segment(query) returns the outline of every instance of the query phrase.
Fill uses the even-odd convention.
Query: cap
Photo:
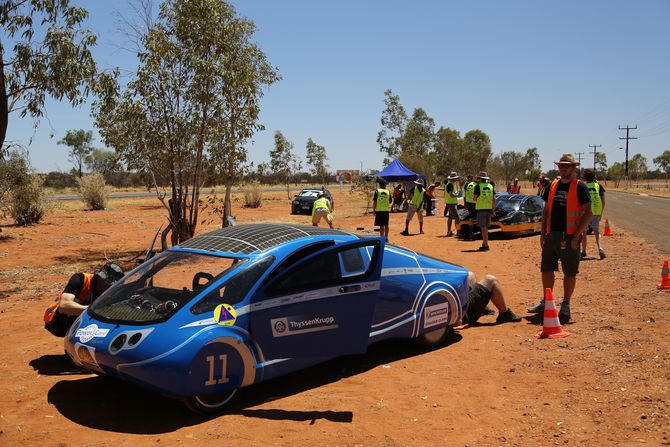
[[[107,263],[100,269],[94,272],[94,274],[104,280],[108,284],[112,284],[120,279],[124,276],[124,272],[121,267],[114,263]]]
[[[570,164],[568,165],[578,166],[581,164],[580,163],[576,161],[574,155],[572,154],[567,153],[562,155],[559,161],[553,162],[558,165],[564,164],[562,165]]]

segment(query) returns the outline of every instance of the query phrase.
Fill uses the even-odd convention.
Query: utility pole
[[[625,128],[620,126],[617,128],[620,130],[626,130],[626,137],[619,137],[620,140],[626,139],[625,154],[625,177],[628,178],[629,176],[628,153],[629,153],[628,148],[629,150],[629,140],[634,139],[638,139],[635,137],[630,137],[629,135],[629,131],[637,129],[637,125],[634,126],[636,127],[629,127],[628,124]]]
[[[575,156],[576,155],[578,160],[579,166],[577,169],[578,173],[578,175],[581,179],[581,163],[582,155],[585,153],[583,152],[575,152]]]
[[[594,156],[594,173],[596,170],[596,159],[597,149],[598,147],[602,147],[602,145],[589,145],[589,147],[593,148],[593,150],[592,152]]]

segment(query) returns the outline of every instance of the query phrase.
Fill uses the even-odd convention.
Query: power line
[[[594,156],[593,161],[593,168],[595,172],[596,170],[596,160],[597,148],[603,146],[600,144],[598,145],[589,145],[589,147],[593,148],[593,150],[592,152]]]
[[[637,137],[630,137],[629,135],[629,131],[637,129],[637,125],[634,126],[636,127],[629,127],[628,125],[624,128],[620,126],[617,128],[620,130],[626,130],[626,137],[619,137],[620,140],[626,139],[625,154],[625,177],[628,178],[629,176],[628,152],[629,146],[629,140],[633,139],[637,139]]]

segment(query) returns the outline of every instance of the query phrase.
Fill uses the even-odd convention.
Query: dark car
[[[504,233],[539,233],[541,230],[541,219],[544,206],[544,202],[538,195],[516,194],[498,193],[496,196],[496,205],[495,214],[492,218],[489,230],[498,230]],[[467,209],[458,210],[461,221],[456,226],[459,237],[466,237],[468,231],[467,224],[473,224],[476,219],[474,217],[470,218]]]
[[[291,207],[291,214],[307,214],[311,216],[313,204],[318,197],[319,193],[323,192],[325,196],[330,202],[332,207],[334,207],[334,201],[331,193],[327,189],[313,188],[308,188],[302,190],[299,194],[295,195]]]

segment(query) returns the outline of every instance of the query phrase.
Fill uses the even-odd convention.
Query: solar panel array
[[[249,254],[268,249],[289,241],[313,236],[326,235],[344,235],[349,233],[333,229],[310,226],[297,226],[281,224],[244,224],[223,228],[191,239],[179,245],[184,248],[222,252],[227,252],[243,254]]]

